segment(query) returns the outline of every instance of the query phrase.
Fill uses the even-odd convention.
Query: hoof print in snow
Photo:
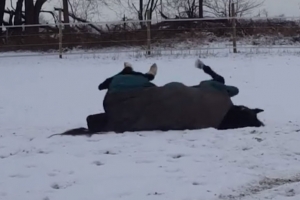
[[[260,138],[254,138],[256,141],[261,142],[264,140]]]
[[[21,152],[28,154],[30,152],[28,150],[24,150]]]
[[[61,184],[55,183],[51,185],[51,188],[58,190],[59,189],[64,189],[69,187],[76,183],[75,181],[71,183],[69,182],[70,183]]]
[[[117,153],[110,151],[104,151],[104,154],[111,155],[116,155]]]
[[[155,192],[154,193],[150,193],[146,194],[149,196],[156,195],[163,195],[163,193]]]
[[[48,173],[48,176],[53,177],[57,175],[58,174],[54,173],[50,172],[52,173]]]
[[[48,176],[54,177],[55,176],[60,173],[61,173],[60,170],[52,170],[52,172],[48,173]]]
[[[134,163],[141,164],[147,164],[152,163],[155,161],[147,160],[139,160]]]
[[[243,151],[247,151],[253,149],[252,147],[246,147],[242,148]]]
[[[292,197],[296,195],[296,193],[294,189],[290,189],[286,191],[286,196],[288,197]]]
[[[50,200],[50,198],[49,197],[45,197],[45,198],[42,199],[44,200]]]
[[[55,183],[51,185],[51,188],[56,189],[61,189],[60,185],[56,183]]]
[[[172,155],[173,160],[174,159],[178,159],[182,157],[184,157],[184,155],[182,154],[175,154],[177,155]]]
[[[165,170],[166,172],[171,173],[176,173],[182,171],[179,169],[174,169],[168,170],[169,169]]]
[[[38,150],[37,153],[42,154],[49,154],[49,152],[41,150]]]
[[[14,175],[10,175],[9,177],[14,178],[24,178],[28,177],[28,176],[20,174],[12,174]]]
[[[198,182],[194,182],[191,184],[197,186],[198,185],[202,185]]]
[[[93,164],[97,166],[101,166],[105,164],[99,161],[94,161]]]
[[[19,153],[20,152],[16,152],[14,153],[10,153],[7,155],[0,155],[0,159],[4,159],[9,157],[12,156],[13,156]]]

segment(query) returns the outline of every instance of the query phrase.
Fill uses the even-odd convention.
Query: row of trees
[[[63,21],[68,24],[71,20],[75,21],[86,22],[90,20],[96,19],[101,21],[101,11],[99,8],[105,6],[110,9],[114,9],[118,15],[124,19],[128,16],[142,20],[146,19],[146,11],[150,10],[150,16],[152,19],[154,14],[158,15],[165,19],[170,18],[202,18],[206,16],[225,17],[230,16],[230,4],[234,2],[236,5],[236,13],[239,17],[249,13],[262,5],[264,0],[62,0],[63,17]],[[1,0],[0,3],[0,25],[6,25],[39,24],[45,14],[52,16],[53,20],[57,21],[58,16],[56,10],[47,10],[43,9],[45,3],[55,0],[17,0],[14,2],[10,0],[10,6],[9,1]],[[27,31],[37,31],[37,28],[27,28]],[[124,13],[125,7],[128,12]]]
[[[264,0],[138,0],[138,6],[131,0],[124,4],[125,1],[121,0],[112,0],[116,5],[125,7],[129,7],[130,10],[135,12],[140,20],[145,19],[146,15],[145,11],[150,10],[151,14],[158,12],[164,18],[202,18],[206,16],[217,17],[226,17],[231,16],[230,9],[231,2],[236,4],[236,13],[239,17],[251,13],[255,9],[263,5]]]
[[[78,21],[85,22],[89,15],[87,10],[91,8],[95,9],[95,5],[98,6],[98,0],[89,0],[85,1],[75,0],[62,0],[62,8],[56,7],[51,10],[47,10],[43,9],[44,5],[52,0],[16,0],[14,5],[13,0],[10,0],[10,5],[7,5],[8,1],[4,0],[0,0],[0,25],[8,26],[19,25],[32,25],[39,24],[41,20],[45,23],[43,16],[45,16],[42,14],[46,14],[51,15],[55,23],[58,19],[58,14],[56,11],[59,9],[63,9],[63,14],[64,14],[63,18],[65,23],[69,23],[71,18]],[[86,16],[82,18],[76,15],[79,11],[81,5],[82,7],[81,13],[86,13]],[[36,26],[31,28],[27,28],[26,31],[37,31],[38,29]],[[83,4],[87,5],[87,7],[84,7]]]
[[[150,18],[162,18],[166,19],[179,18],[186,18],[225,17],[232,16],[231,9],[231,3],[235,3],[235,15],[242,16],[249,14],[255,15],[264,2],[264,0],[0,0],[0,24],[4,25],[0,31],[0,51],[15,50],[56,50],[58,46],[62,46],[64,50],[75,48],[82,48],[89,49],[122,46],[134,46],[145,47],[148,41],[149,29],[151,34],[151,44],[156,45],[161,45],[172,46],[174,41],[181,42],[206,40],[210,42],[214,41],[218,38],[225,39],[231,39],[233,35],[242,38],[250,36],[261,37],[278,35],[292,37],[299,33],[300,27],[299,23],[295,21],[269,19],[263,20],[205,20],[200,23],[191,20],[188,22],[159,22],[154,24],[148,29],[144,29],[145,23],[136,23],[128,21],[132,19],[146,20],[148,11],[150,11]],[[121,21],[115,24],[106,24],[96,25],[87,22],[95,21],[96,22],[108,20],[102,13],[104,9],[111,9]],[[58,10],[62,11],[62,22],[86,22],[87,25],[80,25],[64,26],[63,34],[60,34],[59,28],[48,23],[58,22]],[[33,25],[37,25],[34,27],[22,26],[18,25]],[[233,33],[233,22],[235,22],[236,28]],[[267,17],[267,12],[259,13]],[[56,7],[50,7],[50,3]],[[44,24],[42,28],[40,24]]]

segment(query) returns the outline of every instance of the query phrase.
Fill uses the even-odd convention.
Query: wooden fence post
[[[62,9],[59,9],[59,57],[61,60],[62,56],[62,51],[63,53],[62,48],[63,32],[62,29]]]
[[[147,24],[147,55],[151,55],[151,21],[148,21]],[[147,12],[147,20],[151,20],[150,17],[151,19],[151,15],[150,10],[145,11]]]
[[[236,30],[236,16],[235,7],[235,3],[232,3],[231,6],[232,23],[233,31],[232,42],[233,40],[233,52],[236,53],[237,53],[237,45]]]

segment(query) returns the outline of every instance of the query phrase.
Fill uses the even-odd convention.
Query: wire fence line
[[[47,24],[12,26],[6,26],[0,37],[0,57],[14,56],[13,54],[9,54],[3,52],[24,51],[31,51],[37,53],[29,55],[58,55],[61,59],[63,55],[78,54],[80,49],[82,53],[129,53],[148,55],[157,55],[179,53],[198,53],[212,51],[223,50],[234,53],[243,52],[257,52],[257,49],[269,49],[300,51],[300,17],[275,17],[271,18],[261,17],[228,17],[224,18],[184,19],[160,20],[159,22],[151,20],[137,20],[106,22],[82,23],[72,23],[64,24],[61,20],[55,24]],[[25,57],[24,53],[19,55]]]

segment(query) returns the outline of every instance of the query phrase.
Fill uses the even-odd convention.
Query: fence
[[[92,52],[104,53],[111,52],[137,52],[147,55],[156,55],[165,52],[173,53],[178,52],[205,51],[228,50],[233,53],[237,53],[245,49],[251,50],[260,48],[277,49],[295,49],[300,51],[300,18],[291,17],[279,18],[244,18],[233,16],[229,18],[180,19],[172,19],[159,21],[147,20],[124,21],[89,23],[73,23],[65,24],[61,23],[61,11],[60,14],[60,21],[56,24],[51,24],[19,26],[6,26],[4,31],[1,36],[0,52],[17,51],[32,51],[49,54],[58,54],[61,59],[64,54],[76,53],[76,50],[85,50],[87,53]]]

